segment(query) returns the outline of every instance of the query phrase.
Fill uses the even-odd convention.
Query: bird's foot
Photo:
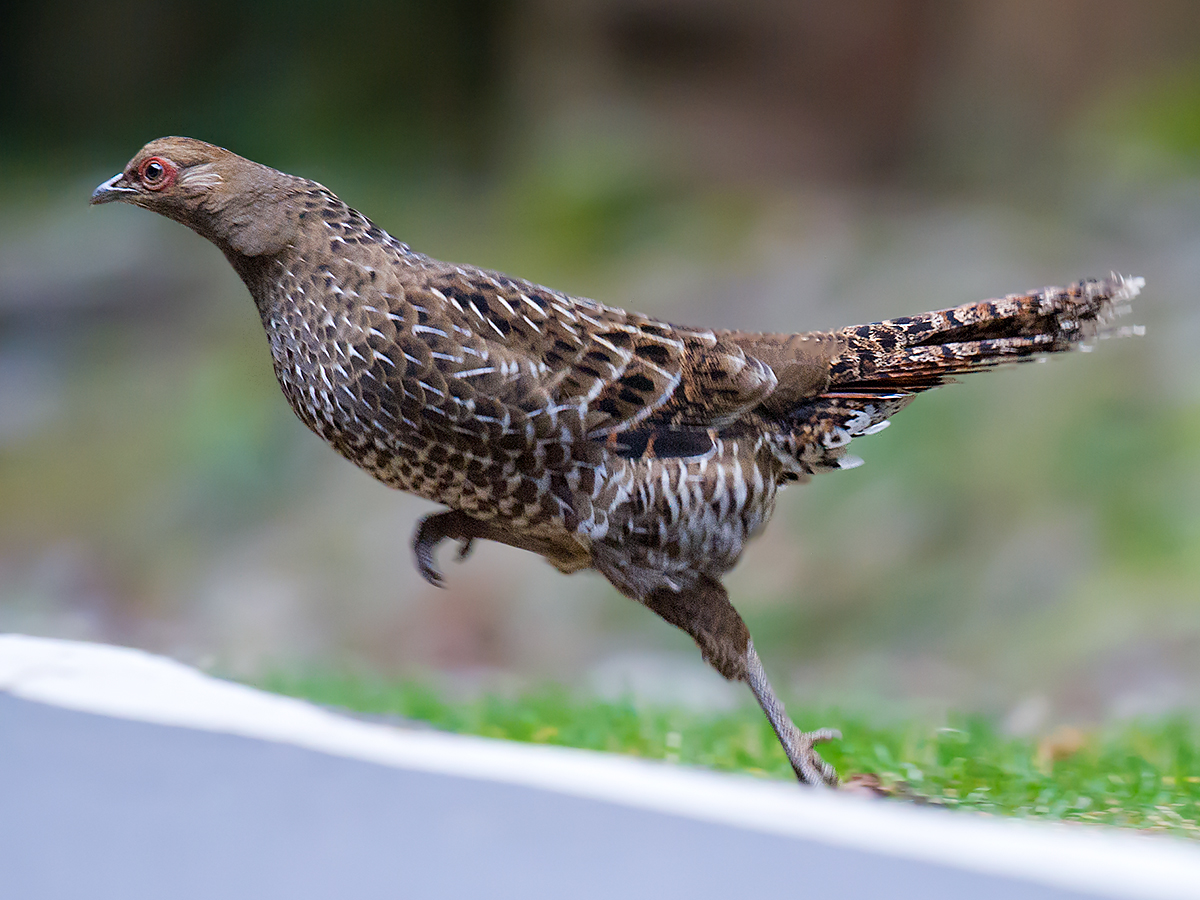
[[[839,779],[833,766],[822,759],[815,749],[816,744],[828,741],[842,739],[841,731],[831,728],[825,728],[810,732],[801,732],[793,726],[793,733],[783,740],[785,751],[799,780],[805,784],[838,787]]]
[[[440,543],[448,539],[462,542],[456,558],[460,561],[465,559],[471,550],[473,541],[477,534],[477,522],[455,509],[445,512],[432,514],[422,519],[418,525],[413,541],[413,549],[419,571],[428,582],[439,587],[444,587],[444,579],[435,562],[435,552]]]
[[[841,738],[840,730],[825,728],[810,732],[801,732],[787,715],[783,705],[769,684],[764,669],[751,640],[745,650],[745,671],[742,677],[747,681],[777,736],[799,781],[806,785],[836,787],[840,782],[833,766],[822,759],[815,749],[816,744]]]

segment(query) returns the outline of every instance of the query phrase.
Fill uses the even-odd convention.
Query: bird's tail
[[[1115,320],[1129,311],[1131,301],[1144,286],[1144,278],[1113,275],[1109,279],[1081,281],[1066,288],[1051,288],[914,316],[847,328],[836,333],[844,347],[831,363],[829,388],[793,412],[788,437],[780,449],[787,468],[797,477],[828,469],[853,467],[862,461],[845,455],[845,446],[854,437],[884,429],[890,416],[909,403],[917,393],[954,380],[958,375],[1037,358],[1077,347],[1089,349],[1092,340],[1141,333],[1140,326],[1116,326]]]
[[[830,391],[918,392],[945,383],[958,375],[1090,344],[1093,339],[1139,332],[1137,326],[1117,327],[1114,320],[1129,311],[1129,303],[1144,286],[1144,278],[1114,275],[1107,279],[1082,281],[1065,288],[1051,288],[898,319],[843,329],[838,335],[845,340],[845,349],[832,363]]]

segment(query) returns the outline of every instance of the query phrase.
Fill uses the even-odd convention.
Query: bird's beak
[[[124,173],[119,173],[98,186],[94,191],[89,204],[94,205],[123,199],[129,195],[138,193],[136,189],[124,182]]]

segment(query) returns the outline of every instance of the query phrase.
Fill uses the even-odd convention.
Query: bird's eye
[[[139,178],[146,187],[152,190],[161,190],[170,184],[173,179],[176,169],[170,162],[159,157],[150,157],[139,166]]]

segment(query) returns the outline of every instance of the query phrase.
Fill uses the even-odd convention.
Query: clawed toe
[[[430,518],[425,518],[419,525],[413,542],[413,546],[417,567],[421,575],[430,583],[439,587],[444,587],[444,578],[436,566],[434,558],[434,551],[443,538],[429,533],[426,527]]]
[[[793,765],[798,777],[807,784],[835,787],[840,783],[834,766],[822,759],[815,749],[815,744],[842,738],[841,732],[836,729],[825,728],[810,732],[799,732]]]
[[[437,568],[435,560],[435,551],[443,540],[452,539],[462,542],[456,558],[461,561],[466,558],[472,547],[474,536],[466,528],[467,518],[462,514],[454,510],[427,516],[420,521],[413,540],[413,549],[418,570],[427,581],[435,586],[444,587],[444,577]]]

